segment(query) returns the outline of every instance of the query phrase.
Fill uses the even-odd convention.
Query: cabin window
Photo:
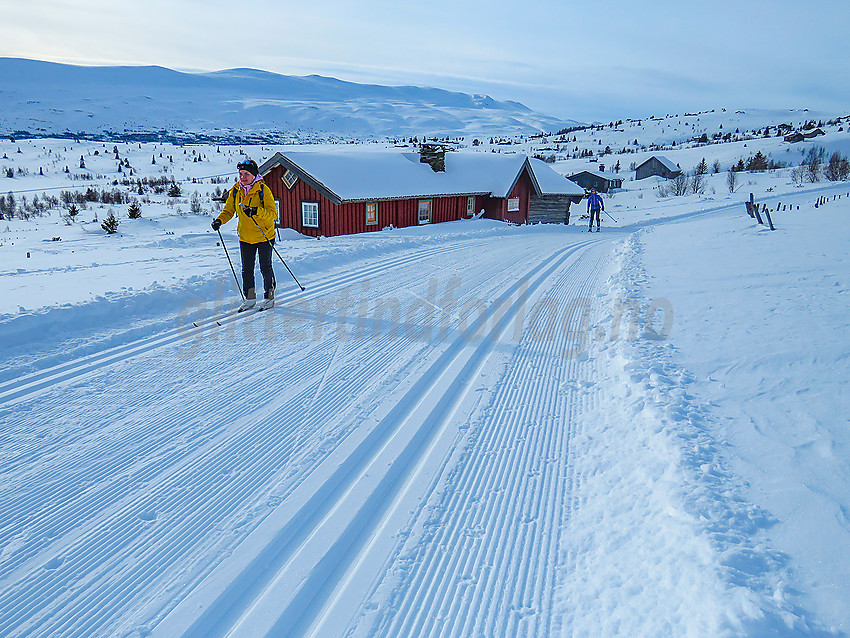
[[[520,200],[517,196],[517,198],[508,198],[508,212],[516,212],[520,210]]]
[[[302,224],[304,227],[319,228],[319,202],[302,202],[301,206],[302,210]]]
[[[366,202],[366,225],[378,225],[378,207],[377,202]]]
[[[418,224],[426,224],[431,222],[431,212],[432,200],[420,200],[418,206]]]
[[[286,169],[281,178],[281,179],[290,191],[292,189],[298,180],[298,178],[295,173],[288,169]]]
[[[467,200],[466,213],[467,217],[473,217],[475,213],[475,196],[468,196]]]

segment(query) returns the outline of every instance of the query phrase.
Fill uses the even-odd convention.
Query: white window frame
[[[430,199],[418,200],[418,224],[422,225],[431,223],[432,213],[432,200]],[[427,218],[423,218],[422,211],[423,213],[423,204],[426,211],[427,209]]]
[[[516,212],[520,211],[520,197],[508,198],[508,209],[507,207],[508,212]]]
[[[473,217],[475,214],[475,206],[476,198],[473,194],[467,197],[467,204],[466,213],[467,217]]]
[[[301,201],[302,226],[309,228],[319,228],[320,211],[319,210],[319,202],[313,201]]]

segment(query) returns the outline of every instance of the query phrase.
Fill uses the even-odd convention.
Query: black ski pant
[[[590,208],[590,221],[589,226],[592,228],[594,221],[594,216],[596,220],[597,228],[601,227],[601,209],[597,208]]]
[[[274,297],[275,281],[272,263],[272,247],[274,240],[270,242],[253,243],[240,242],[242,269],[243,289],[247,299],[256,299],[255,282],[255,264],[257,255],[259,255],[259,263],[264,285],[264,298],[269,299]]]

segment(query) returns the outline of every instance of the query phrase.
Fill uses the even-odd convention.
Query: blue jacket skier
[[[597,192],[595,188],[593,188],[587,202],[587,209],[590,217],[589,228],[589,232],[592,232],[594,217],[596,218],[597,228],[598,233],[601,229],[601,212],[604,211],[604,203],[601,197]]]

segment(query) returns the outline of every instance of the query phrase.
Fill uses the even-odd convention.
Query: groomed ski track
[[[499,238],[461,238],[439,246],[409,251],[325,278],[303,279],[308,291],[282,294],[275,309],[193,326],[185,316],[175,317],[172,329],[0,384],[2,501],[0,507],[0,636],[547,636],[558,622],[555,595],[558,571],[565,568],[561,529],[581,495],[582,479],[570,454],[579,414],[593,407],[597,397],[589,391],[598,373],[592,357],[576,357],[583,336],[561,320],[585,300],[600,296],[615,235],[529,231],[501,246]]]

